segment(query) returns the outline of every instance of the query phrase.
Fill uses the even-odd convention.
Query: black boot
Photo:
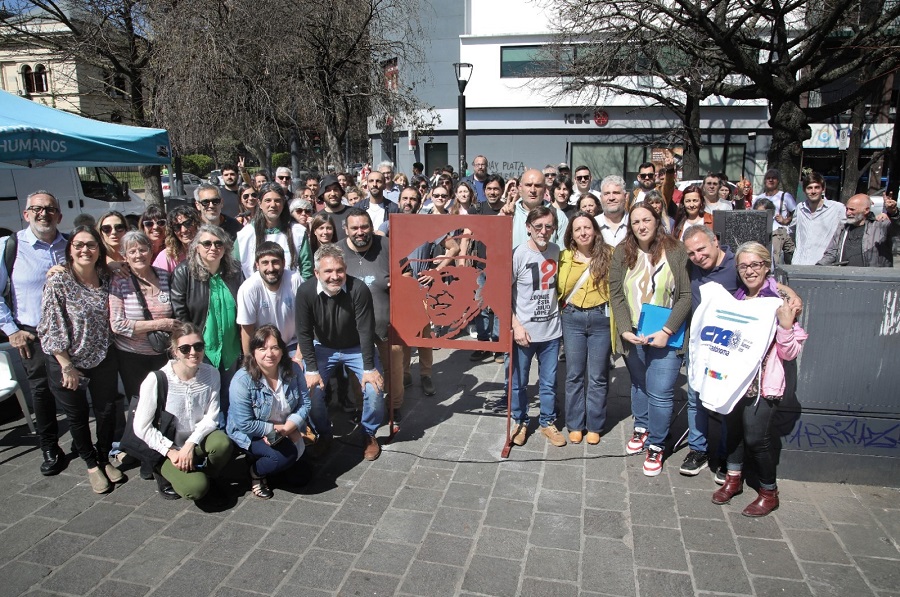
[[[159,473],[154,472],[153,476],[156,480],[158,486],[158,490],[163,499],[170,500],[176,500],[182,498],[174,489],[169,481],[167,480]]]

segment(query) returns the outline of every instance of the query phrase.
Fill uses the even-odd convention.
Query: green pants
[[[195,464],[207,459],[207,464],[203,469],[190,472],[180,471],[167,457],[161,468],[161,475],[170,482],[174,490],[181,496],[190,500],[198,500],[205,496],[209,489],[209,478],[216,478],[232,457],[233,444],[223,430],[215,430],[194,447]]]

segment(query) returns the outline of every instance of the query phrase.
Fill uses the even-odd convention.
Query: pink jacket
[[[775,339],[765,359],[760,392],[762,396],[771,399],[782,399],[785,389],[785,374],[783,360],[793,360],[799,355],[804,341],[808,338],[808,334],[796,321],[790,329],[784,329],[779,325],[776,329]]]

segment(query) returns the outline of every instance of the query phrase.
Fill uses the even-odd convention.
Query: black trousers
[[[107,462],[112,445],[115,428],[115,404],[118,393],[118,355],[115,346],[111,345],[104,360],[93,368],[81,370],[82,376],[89,378],[86,389],[82,384],[75,391],[62,387],[62,369],[55,357],[47,356],[47,369],[50,387],[52,391],[66,415],[76,450],[89,469]],[[96,448],[92,442],[89,419],[91,405],[95,416],[97,441]],[[89,406],[86,390],[90,390],[91,402]]]
[[[51,450],[58,445],[58,431],[56,398],[50,388],[46,364],[48,359],[55,361],[54,357],[46,355],[43,350],[35,328],[19,324],[20,329],[35,335],[35,340],[29,344],[31,358],[21,358],[25,370],[32,396],[32,406],[36,420],[36,428],[39,439],[41,450]]]

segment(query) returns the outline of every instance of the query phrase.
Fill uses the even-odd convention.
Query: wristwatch
[[[75,368],[74,364],[71,362],[63,367],[62,368],[62,373],[64,374],[68,374],[72,372]]]

